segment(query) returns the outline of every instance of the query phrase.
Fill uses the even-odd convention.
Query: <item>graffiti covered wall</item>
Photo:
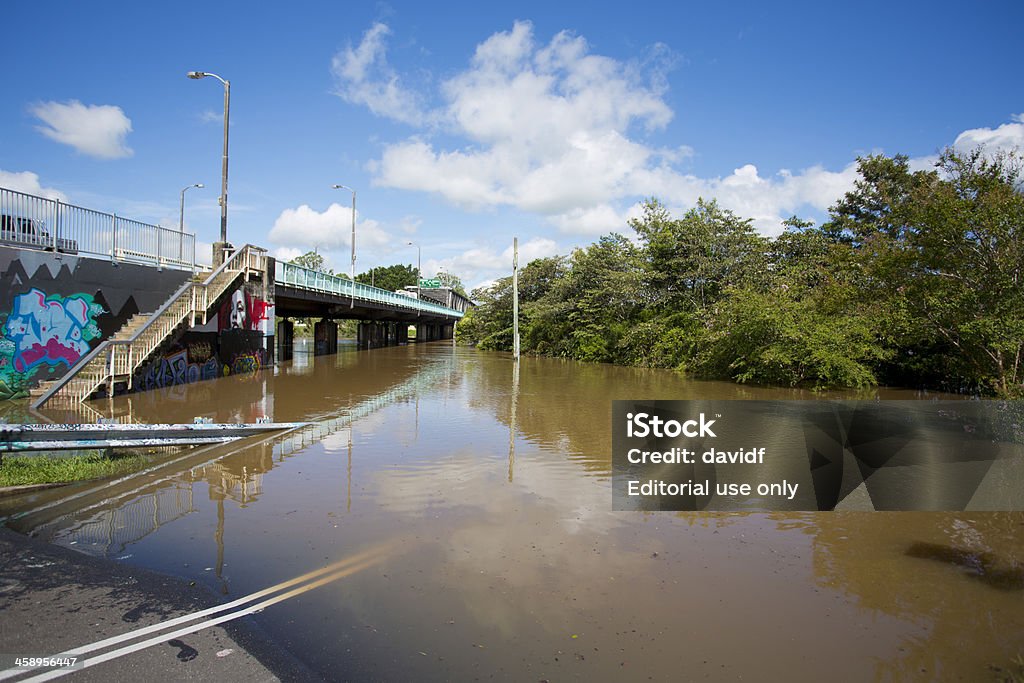
[[[268,358],[267,330],[272,328],[274,316],[274,305],[267,302],[265,289],[259,282],[247,282],[230,293],[221,304],[215,317],[208,325],[187,332],[165,352],[141,368],[133,379],[133,389],[139,391],[170,387],[232,375],[246,375],[258,372],[272,359]]]
[[[258,331],[230,330],[220,333],[188,331],[167,350],[142,367],[134,376],[132,387],[136,392],[171,387],[233,375],[254,374],[267,364],[267,355],[262,347],[263,337]]]
[[[43,380],[59,378],[83,355],[117,330],[136,313],[154,311],[190,277],[191,273],[123,263],[117,265],[103,260],[0,245],[0,400],[28,396],[28,390]]]

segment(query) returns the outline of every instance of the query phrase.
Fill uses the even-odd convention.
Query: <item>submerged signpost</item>
[[[513,241],[513,341],[513,357],[516,362],[520,357],[519,313],[518,288],[518,239],[516,236]]]

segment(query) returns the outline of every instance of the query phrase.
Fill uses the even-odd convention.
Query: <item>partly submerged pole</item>
[[[514,337],[513,342],[513,357],[517,362],[520,357],[519,313],[518,282],[518,239],[514,236],[513,247],[513,333]]]

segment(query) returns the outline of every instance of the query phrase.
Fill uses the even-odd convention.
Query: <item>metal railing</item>
[[[422,300],[360,283],[286,262],[277,261],[275,269],[275,283],[309,290],[333,294],[359,300],[384,304],[413,311],[422,311],[439,314],[447,317],[462,318],[464,313],[430,301]]]
[[[0,187],[0,243],[39,248],[70,254],[83,254],[108,258],[114,262],[128,262],[187,270],[195,270],[195,235],[69,204],[56,199],[49,199]]]
[[[100,344],[58,381],[31,406],[37,409],[60,393],[76,403],[85,400],[104,383],[119,377],[127,377],[130,385],[134,373],[183,321],[195,323],[197,317],[205,324],[209,309],[241,273],[251,270],[261,272],[266,266],[266,250],[250,245],[246,245],[236,251],[200,283],[190,281],[185,283],[141,326],[129,333],[120,332]]]

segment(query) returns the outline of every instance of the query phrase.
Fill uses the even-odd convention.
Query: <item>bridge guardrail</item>
[[[379,288],[374,287],[286,262],[277,261],[275,269],[275,281],[280,284],[338,295],[360,300],[391,305],[396,307],[439,314],[447,317],[462,318],[464,313],[433,302],[421,300]]]
[[[195,270],[195,235],[77,206],[54,199],[45,198],[0,187],[0,243],[46,249],[71,254],[84,254],[108,258],[114,262],[131,262],[185,270]]]

